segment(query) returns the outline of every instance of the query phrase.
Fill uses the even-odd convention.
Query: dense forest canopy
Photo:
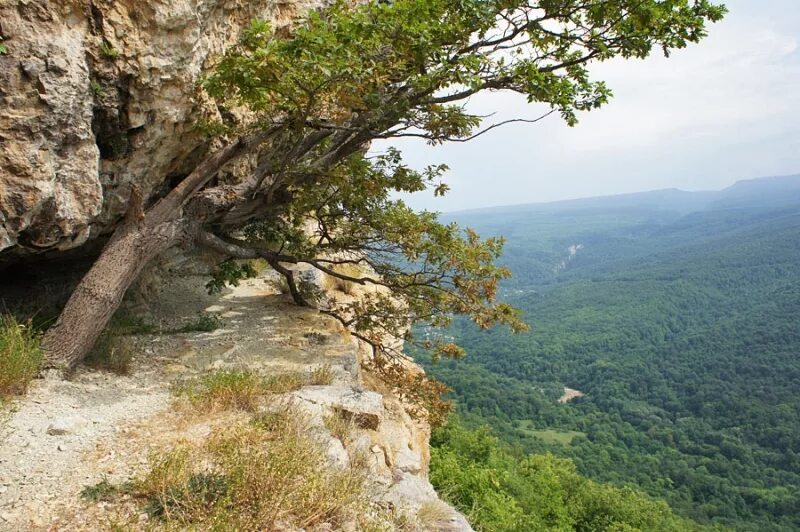
[[[502,261],[519,273],[502,288],[503,297],[523,309],[533,331],[516,337],[500,331],[480,332],[460,321],[451,331],[470,353],[462,362],[432,365],[430,371],[449,385],[468,424],[489,423],[504,440],[527,452],[549,452],[575,460],[579,471],[593,479],[637,487],[666,500],[679,512],[702,522],[718,522],[740,530],[796,530],[800,525],[800,358],[800,176],[796,177],[741,183],[719,194],[685,193],[675,191],[458,214],[452,216],[489,234],[506,233],[509,241]],[[557,402],[566,386],[586,394],[564,405]]]

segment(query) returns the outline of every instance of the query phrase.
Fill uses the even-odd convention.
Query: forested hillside
[[[742,182],[718,193],[661,192],[461,213],[451,217],[483,234],[503,234],[509,239],[503,260],[516,274],[504,287],[504,298],[522,309],[533,330],[517,336],[501,330],[481,332],[461,321],[453,327],[453,336],[469,350],[466,360],[429,366],[431,372],[454,389],[453,396],[467,425],[489,424],[501,438],[524,452],[548,452],[575,460],[579,472],[595,480],[639,488],[666,501],[681,514],[703,523],[718,523],[739,530],[800,530],[800,176]],[[564,404],[558,401],[566,386],[585,394]]]

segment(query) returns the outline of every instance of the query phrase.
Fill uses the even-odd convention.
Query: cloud
[[[443,200],[433,200],[430,195],[416,195],[408,200],[415,206],[443,210],[560,199],[676,186],[686,188],[719,188],[745,177],[800,172],[800,89],[800,5],[794,0],[766,0],[756,3],[749,0],[726,1],[732,11],[724,21],[711,27],[710,35],[704,42],[674,53],[668,60],[657,55],[642,61],[613,60],[593,67],[595,78],[606,80],[616,95],[610,105],[582,116],[580,125],[570,129],[554,116],[537,125],[512,125],[465,144],[431,148],[419,142],[399,142],[409,162],[417,167],[437,161],[450,164],[453,192]],[[492,120],[538,116],[544,108],[526,105],[525,99],[513,94],[487,94],[474,98],[469,106],[477,113],[497,112]]]

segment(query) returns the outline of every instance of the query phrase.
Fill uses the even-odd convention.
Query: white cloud
[[[654,56],[644,61],[614,61],[594,66],[595,78],[606,80],[616,95],[607,107],[582,116],[577,128],[569,128],[553,117],[537,125],[512,125],[463,145],[450,145],[434,149],[415,142],[400,143],[410,163],[417,165],[444,161],[451,166],[452,193],[443,200],[433,201],[428,195],[411,198],[414,206],[448,210],[480,206],[541,201],[676,186],[690,188],[719,188],[741,178],[800,172],[800,31],[800,5],[794,0],[766,0],[755,3],[750,0],[727,1],[732,13],[721,23],[711,27],[710,36],[700,44],[676,52],[668,59]],[[470,105],[477,113],[496,112],[495,120],[517,116],[534,117],[542,110],[526,104],[523,98],[508,94],[489,94],[474,99]]]

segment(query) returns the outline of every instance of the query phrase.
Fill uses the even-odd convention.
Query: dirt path
[[[148,424],[153,425],[166,415],[170,405],[169,385],[176,380],[209,369],[243,366],[277,372],[305,369],[320,365],[331,365],[339,383],[355,382],[357,372],[356,345],[332,332],[335,326],[319,316],[293,306],[261,279],[248,280],[207,306],[202,312],[220,317],[223,326],[214,332],[141,336],[134,339],[140,351],[131,376],[120,376],[96,371],[80,370],[72,380],[47,379],[34,382],[26,397],[14,403],[0,418],[0,530],[23,530],[45,528],[59,515],[81,506],[80,490],[107,477],[113,481],[124,481],[147,459],[141,443],[125,436]],[[181,297],[168,297],[174,304],[159,311],[171,314],[167,318],[178,323],[197,318],[197,307],[208,303],[208,299],[192,297],[184,291]]]

